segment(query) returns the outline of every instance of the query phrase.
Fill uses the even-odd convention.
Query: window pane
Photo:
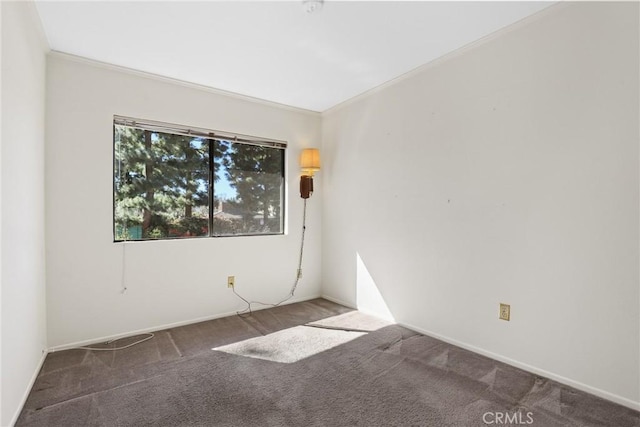
[[[193,131],[179,127],[173,128],[117,117],[114,121],[114,237],[116,241],[218,236],[268,234],[282,234],[284,229],[284,145],[238,138],[232,141],[212,139],[214,132]]]
[[[278,234],[283,232],[284,168],[284,150],[261,146],[257,146],[227,141],[214,141],[215,157],[222,159],[215,166],[213,235],[263,234]]]
[[[142,130],[115,124],[114,129],[115,157],[114,190],[114,210],[115,240],[134,240],[209,236],[209,200],[208,191],[209,169],[209,148],[208,141],[198,138]]]

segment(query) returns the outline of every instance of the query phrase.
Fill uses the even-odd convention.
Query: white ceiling
[[[346,2],[328,1],[317,13],[307,13],[302,1],[258,2],[191,2],[183,1],[161,2],[80,1],[75,2],[39,1],[37,6],[51,49],[58,51],[313,111],[323,111],[551,5],[547,2],[394,2],[362,1]]]

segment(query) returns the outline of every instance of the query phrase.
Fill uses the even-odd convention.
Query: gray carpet
[[[495,421],[495,413],[520,414],[523,421],[533,420],[532,426],[640,426],[640,413],[395,325],[379,325],[360,337],[319,352],[312,352],[294,363],[281,363],[211,349],[325,319],[324,326],[338,328],[345,325],[329,318],[351,311],[322,299],[256,312],[249,318],[230,317],[158,332],[153,340],[119,352],[97,352],[70,350],[49,355],[18,421],[17,426],[419,426],[484,426],[486,421]],[[369,326],[361,317],[351,323],[365,328]],[[516,425],[512,422],[492,425]],[[318,327],[304,326],[311,331]]]

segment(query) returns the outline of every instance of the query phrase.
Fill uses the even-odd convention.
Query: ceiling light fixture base
[[[303,6],[304,6],[307,13],[313,13],[318,11],[322,8],[324,1],[325,0],[303,0]]]

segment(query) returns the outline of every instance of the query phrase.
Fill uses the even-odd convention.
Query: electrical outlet
[[[228,278],[227,282],[228,288],[234,288],[235,282],[235,276],[228,276]]]
[[[500,304],[499,319],[503,320],[510,321],[510,305],[501,303]]]

